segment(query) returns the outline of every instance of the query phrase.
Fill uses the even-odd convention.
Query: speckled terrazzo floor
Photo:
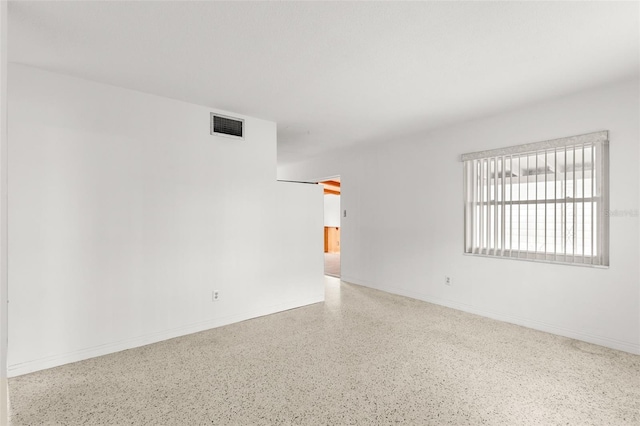
[[[479,425],[640,425],[640,356],[624,353],[349,284],[326,277],[326,302],[280,313],[155,344],[10,379],[11,419],[13,425],[264,425],[279,424],[334,425],[360,424]]]

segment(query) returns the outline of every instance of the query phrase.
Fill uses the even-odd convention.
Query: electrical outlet
[[[451,277],[447,276],[445,276],[445,285],[446,285],[450,286],[452,283]]]
[[[218,290],[214,290],[212,293],[212,301],[215,302],[219,300],[219,292]]]

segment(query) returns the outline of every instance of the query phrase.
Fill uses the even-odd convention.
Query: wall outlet
[[[445,276],[445,285],[451,286],[450,285],[452,284],[452,280],[451,277],[447,276]]]
[[[215,302],[219,300],[219,292],[218,290],[214,290],[212,293],[212,301]]]

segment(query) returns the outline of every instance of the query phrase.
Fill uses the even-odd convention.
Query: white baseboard
[[[523,318],[503,313],[495,312],[471,305],[444,299],[435,298],[421,293],[390,286],[380,286],[367,284],[356,279],[353,280],[347,277],[342,277],[343,281],[399,295],[416,299],[470,313],[497,320],[553,334],[578,340],[634,354],[640,354],[640,344],[590,334],[557,326],[540,321]]]
[[[187,325],[180,327],[120,341],[105,344],[76,351],[46,357],[8,366],[8,377],[13,377],[92,358],[146,345],[234,323],[308,305],[324,301],[324,293],[316,296],[269,306],[259,309]]]

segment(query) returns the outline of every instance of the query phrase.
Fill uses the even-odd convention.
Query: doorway
[[[340,258],[341,247],[340,246],[340,228],[341,210],[340,205],[341,185],[340,176],[318,182],[324,186],[324,266],[325,275],[340,278],[341,273]]]

